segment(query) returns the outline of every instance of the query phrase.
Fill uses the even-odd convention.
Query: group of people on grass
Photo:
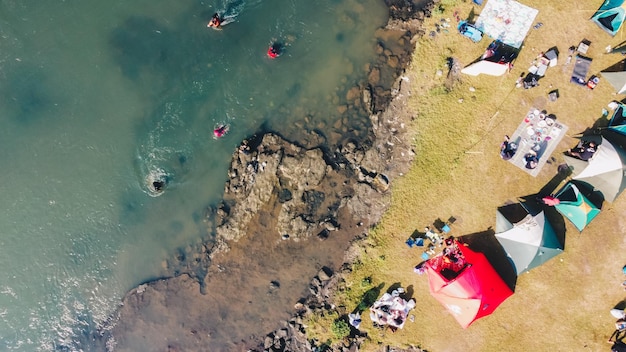
[[[587,161],[591,159],[597,150],[598,146],[595,141],[582,141],[573,148],[569,149],[564,154],[568,156],[577,158],[584,161]],[[511,141],[508,135],[505,135],[505,138],[500,147],[500,154],[503,160],[510,160],[516,153],[518,148],[517,144]],[[525,167],[529,169],[535,169],[538,165],[539,161],[539,157],[536,151],[531,150],[524,155],[524,159]]]

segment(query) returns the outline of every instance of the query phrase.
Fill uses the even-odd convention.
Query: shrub
[[[340,319],[336,320],[332,323],[331,330],[335,338],[340,339],[342,339],[350,334],[350,328],[348,324],[344,320]]]

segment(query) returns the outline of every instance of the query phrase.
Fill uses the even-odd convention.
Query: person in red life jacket
[[[207,27],[216,29],[220,28],[222,21],[218,13],[215,13],[212,18],[207,25]]]
[[[220,138],[224,136],[228,131],[229,130],[229,126],[227,125],[219,125],[218,127],[214,129],[213,134],[214,132],[214,138]]]
[[[282,54],[282,46],[280,43],[276,43],[271,44],[267,52],[267,56],[272,59],[276,58]]]

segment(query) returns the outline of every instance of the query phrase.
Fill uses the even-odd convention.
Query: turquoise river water
[[[382,0],[241,0],[191,1],[0,0],[0,163],[2,172],[0,191],[0,351],[89,350],[88,346],[75,343],[81,336],[97,329],[118,306],[123,296],[131,287],[163,275],[163,262],[179,248],[210,236],[202,220],[206,207],[220,201],[232,152],[241,140],[264,125],[281,126],[302,118],[297,111],[314,111],[313,119],[335,118],[336,108],[328,100],[343,87],[353,85],[366,75],[362,67],[374,60],[375,30],[385,24],[388,15]],[[146,177],[163,171],[171,181],[165,193],[154,198],[146,188]],[[208,29],[205,24],[216,10],[232,18],[222,31]],[[273,39],[285,44],[284,54],[274,61],[266,58],[266,50]],[[219,123],[229,123],[230,131],[223,139],[212,139],[212,129]]]

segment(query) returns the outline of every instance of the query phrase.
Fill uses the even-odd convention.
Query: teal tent
[[[577,185],[569,181],[563,188],[556,193],[555,197],[559,199],[559,203],[555,205],[556,210],[572,222],[577,229],[581,232],[600,212],[600,206],[596,205],[583,195]]]
[[[546,219],[543,210],[533,217],[529,212],[521,221],[514,223],[509,222],[503,214],[497,211],[496,228],[496,238],[500,243],[506,252],[513,264],[518,275],[524,272],[541,265],[557,255],[563,253],[563,246],[559,240],[555,231],[550,223]]]
[[[616,198],[626,187],[626,148],[626,136],[609,129],[602,131],[602,135],[591,135],[581,137],[581,140],[595,140],[598,145],[597,150],[591,159],[584,161],[564,154],[564,159],[572,171],[572,179],[579,181],[585,182],[590,185],[596,190],[601,192],[605,200],[612,203]]]
[[[618,106],[614,111],[609,124],[609,128],[619,133],[626,135],[626,105],[617,102]]]
[[[598,10],[592,17],[591,20],[612,36],[616,35],[626,17],[626,5],[624,4],[625,0],[606,0]]]

